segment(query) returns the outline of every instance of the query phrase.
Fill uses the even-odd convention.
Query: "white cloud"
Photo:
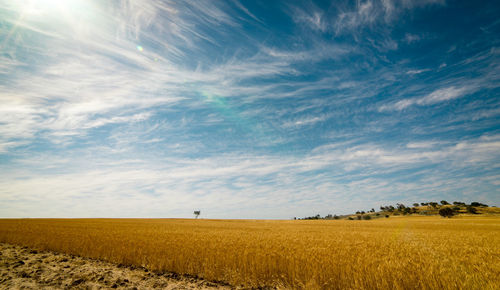
[[[405,73],[409,75],[414,75],[423,73],[431,70],[429,69],[421,69],[417,70],[409,70]]]
[[[305,7],[292,7],[293,18],[295,22],[307,25],[311,29],[323,32],[327,30],[329,23],[325,20],[323,12],[317,7],[312,3]]]
[[[444,4],[444,0],[414,1],[373,0],[367,0],[363,1],[348,1],[335,3],[335,9],[329,9],[329,11],[323,11],[313,4],[305,5],[305,7],[293,7],[291,11],[294,22],[307,25],[310,29],[321,32],[332,32],[336,34],[353,33],[364,27],[370,27],[376,24],[389,24],[399,17],[403,12],[428,5],[440,4]],[[421,38],[417,35],[407,33],[404,40],[408,43],[413,43]],[[331,11],[335,12],[333,15]]]
[[[28,144],[28,142],[24,141],[5,141],[0,138],[0,154],[2,153],[6,153],[10,150],[9,149]]]
[[[313,125],[319,122],[323,122],[329,118],[329,116],[324,114],[317,116],[309,116],[293,119],[284,123],[283,126],[284,128],[297,127],[312,125]]]
[[[413,149],[432,148],[439,144],[440,144],[440,142],[432,141],[424,141],[420,142],[411,142],[406,145],[407,148]]]
[[[469,89],[468,87],[452,87],[454,86],[442,89],[439,89],[431,93],[423,98],[416,101],[416,104],[421,105],[427,105],[445,101],[461,97],[467,93]]]
[[[400,111],[414,105],[424,106],[426,105],[430,105],[454,99],[461,97],[467,94],[472,92],[472,88],[466,86],[460,87],[451,86],[443,89],[438,89],[423,97],[419,98],[404,99],[396,102],[392,104],[383,105],[379,107],[379,111],[388,111],[395,110]]]
[[[350,204],[359,202],[366,205],[366,201],[380,202],[380,196],[388,198],[396,192],[414,192],[420,199],[428,192],[438,191],[442,192],[455,191],[460,188],[475,191],[480,190],[477,179],[456,179],[462,170],[484,170],[490,168],[490,172],[495,172],[495,164],[500,157],[500,135],[486,135],[482,137],[451,144],[434,141],[392,148],[382,144],[330,144],[303,156],[280,156],[276,155],[232,154],[194,159],[194,158],[113,159],[113,154],[100,148],[91,153],[92,159],[80,154],[68,158],[49,155],[38,158],[31,156],[20,170],[10,170],[0,177],[0,199],[14,201],[23,199],[21,203],[9,202],[11,209],[2,211],[3,216],[18,216],[24,209],[28,216],[122,216],[160,217],[179,216],[188,217],[194,208],[201,208],[204,213],[214,217],[226,217],[238,215],[238,211],[245,212],[245,217],[256,217],[255,208],[261,208],[259,217],[286,217],[309,213],[297,208],[293,201],[310,210],[331,210],[346,212],[350,210],[349,206],[336,209],[335,204]],[[401,176],[388,173],[403,172],[412,168],[412,172]],[[47,206],[48,211],[35,208],[34,204]],[[425,175],[424,180],[412,180],[417,175]],[[438,170],[426,167],[430,165],[439,166]],[[483,178],[488,178],[490,174],[483,174]]]
[[[405,36],[404,41],[405,39],[406,43],[410,44],[416,42],[417,42],[422,38],[418,35],[409,33],[406,33]]]
[[[345,31],[351,31],[361,26],[369,25],[375,22],[381,14],[381,10],[377,9],[377,8],[372,1],[361,1],[356,3],[356,7],[353,11],[348,11],[340,12],[334,24],[335,30],[337,34],[341,33]]]

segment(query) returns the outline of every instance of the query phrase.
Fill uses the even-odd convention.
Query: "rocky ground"
[[[0,289],[110,289],[114,288],[129,289],[232,289],[229,286],[210,282],[197,278],[169,273],[154,273],[142,268],[131,268],[101,261],[64,254],[33,250],[29,248],[0,243]]]

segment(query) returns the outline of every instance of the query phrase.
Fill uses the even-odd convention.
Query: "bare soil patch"
[[[0,243],[0,289],[116,289],[225,289],[232,289],[227,285],[219,284],[193,277],[169,273],[154,273],[142,268],[137,268],[122,266],[98,260],[64,254],[45,251],[38,251],[24,247]]]

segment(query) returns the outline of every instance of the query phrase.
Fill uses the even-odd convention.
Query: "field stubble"
[[[208,280],[226,282],[236,286],[253,287],[271,286],[280,288],[341,289],[498,289],[500,282],[500,218],[494,216],[445,219],[437,217],[404,217],[366,221],[328,220],[306,221],[218,220],[147,219],[16,219],[0,220],[0,242],[22,245],[43,250],[49,250],[104,260],[121,264],[140,266],[153,270],[195,275]]]

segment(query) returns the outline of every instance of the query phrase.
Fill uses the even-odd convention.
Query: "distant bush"
[[[363,218],[365,220],[371,220],[371,216],[369,215],[364,215]]]
[[[477,210],[472,206],[471,205],[467,205],[466,207],[467,213],[476,214],[477,214]]]
[[[380,216],[380,213],[377,213],[374,215],[379,216]]]
[[[451,208],[447,207],[446,208],[442,208],[439,210],[439,214],[444,217],[451,218],[455,213]]]
[[[390,205],[388,206],[380,206],[381,211],[385,211],[392,212],[395,210],[394,206]]]
[[[351,217],[348,217],[348,220],[355,220]]]
[[[469,205],[476,207],[488,207],[488,205],[477,202],[473,202]]]
[[[304,220],[316,220],[321,219],[321,218],[320,214],[315,215],[317,216],[313,216],[301,218]]]
[[[388,216],[386,213],[385,218],[389,218],[389,214]]]
[[[358,220],[361,220],[362,217],[359,215],[357,217]]]

